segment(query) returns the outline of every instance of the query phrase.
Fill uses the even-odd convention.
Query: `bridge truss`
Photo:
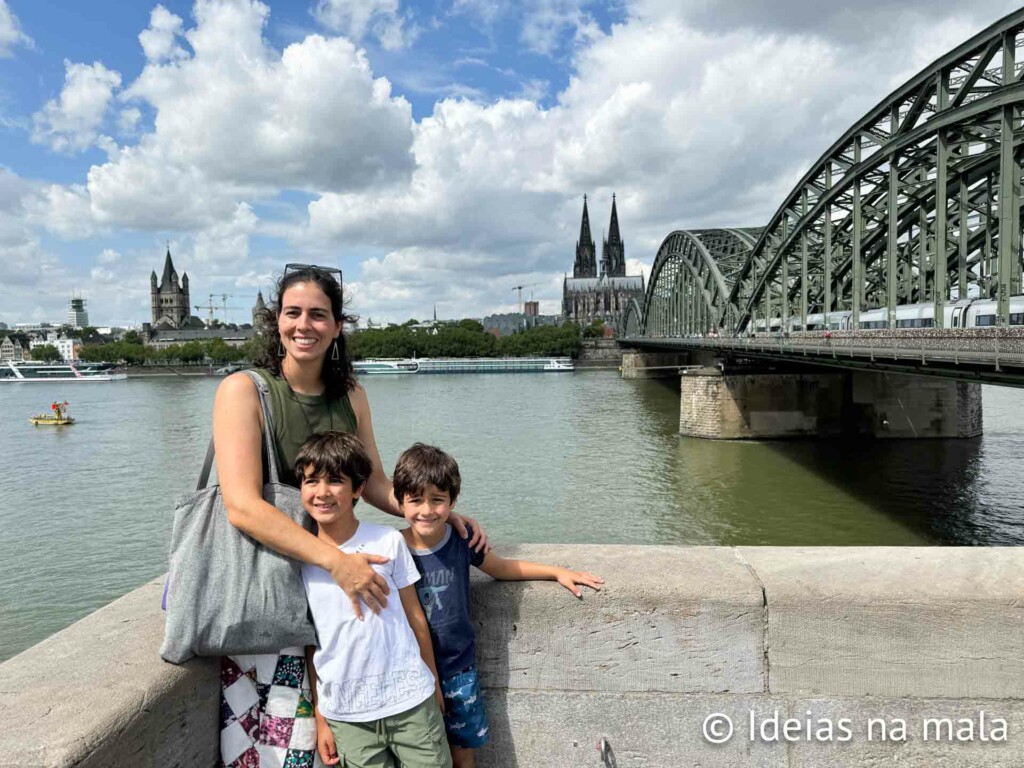
[[[675,336],[716,332],[738,334],[785,320],[806,329],[808,316],[848,312],[856,329],[861,311],[886,307],[889,327],[895,328],[898,305],[932,303],[935,327],[943,327],[945,304],[966,296],[996,300],[996,325],[1010,324],[1010,296],[1022,294],[1021,199],[1024,90],[1024,13],[1021,9],[951,51],[887,97],[838,139],[802,178],[763,229],[675,230],[659,247],[645,298],[626,309],[624,336]]]

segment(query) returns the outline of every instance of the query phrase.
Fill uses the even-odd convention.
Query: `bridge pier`
[[[622,359],[622,379],[631,379],[674,378],[678,376],[680,367],[690,364],[690,354],[686,352],[650,352],[630,351],[623,354]]]
[[[818,436],[840,433],[842,428],[843,373],[725,373],[716,367],[703,367],[685,371],[681,378],[680,433],[687,436],[717,439],[751,439]]]
[[[799,437],[868,436],[882,438],[971,438],[982,434],[982,406],[980,385],[927,377],[866,372],[822,372],[814,370],[790,372],[748,370],[724,371],[717,367],[702,367],[683,372],[680,385],[680,435],[714,439],[765,439]]]
[[[857,434],[893,438],[970,438],[979,436],[983,433],[981,388],[980,384],[920,376],[862,372],[858,371],[847,374],[850,378],[849,394],[846,402],[848,425]]]

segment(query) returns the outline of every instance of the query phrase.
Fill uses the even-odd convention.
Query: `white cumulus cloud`
[[[388,80],[374,76],[364,55],[348,39],[311,35],[279,52],[263,36],[270,8],[254,0],[198,0],[194,7],[194,26],[186,30],[181,20],[158,5],[140,39],[148,60],[142,73],[118,94],[126,104],[120,115],[121,135],[142,130],[142,112],[153,115],[152,129],[140,134],[136,143],[119,147],[106,145],[109,161],[91,167],[83,189],[95,225],[150,230],[202,231],[234,219],[239,204],[252,205],[290,188],[313,191],[362,189],[405,181],[412,170],[413,124],[409,102],[393,95]],[[81,147],[97,140],[96,133],[113,87],[91,100],[70,98],[81,89],[69,85],[60,99],[48,104],[37,118],[39,136],[59,145]],[[109,73],[104,82],[116,87],[115,74],[97,64],[90,70],[95,74]],[[82,65],[69,65],[69,83],[80,83]],[[90,115],[72,124],[67,114]],[[70,107],[88,101],[92,110]],[[177,43],[186,40],[190,53]]]
[[[29,48],[34,46],[33,40],[21,30],[19,22],[7,4],[6,0],[0,0],[0,58],[8,58],[13,56],[13,49],[19,46]]]
[[[312,14],[320,23],[331,31],[343,34],[358,42],[370,33],[377,38],[382,47],[388,50],[397,50],[408,46],[416,37],[416,26],[408,26],[400,13],[398,0],[318,0]]]
[[[90,65],[65,61],[65,82],[59,97],[46,103],[41,111],[33,116],[34,127],[31,138],[35,143],[46,144],[56,151],[71,153],[85,150],[97,144],[101,138],[99,131],[103,124],[107,110],[115,91],[121,84],[120,73],[108,69],[98,61]]]
[[[157,5],[151,12],[149,27],[139,34],[139,40],[148,61],[159,62],[176,59],[185,58],[188,54],[178,43],[178,39],[183,33],[183,23],[182,19],[169,11],[161,5]]]

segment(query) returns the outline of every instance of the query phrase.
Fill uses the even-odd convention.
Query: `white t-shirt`
[[[400,532],[385,526],[360,522],[355,534],[338,548],[347,553],[379,554],[389,558],[389,563],[371,566],[386,579],[390,589],[387,605],[378,616],[363,605],[363,621],[357,620],[350,600],[324,569],[306,564],[302,565],[302,577],[320,644],[314,655],[320,711],[326,719],[350,722],[366,722],[404,712],[420,704],[434,693],[436,681],[422,658],[416,638],[408,622],[398,591],[421,578]]]

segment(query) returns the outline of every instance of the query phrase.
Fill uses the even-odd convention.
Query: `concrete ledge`
[[[596,693],[568,693],[491,689],[484,692],[491,724],[491,742],[481,750],[478,764],[490,768],[594,768],[598,766],[673,768],[825,768],[904,766],[912,768],[1019,768],[1024,762],[1024,701],[990,701],[981,707],[952,699],[873,698],[865,699],[806,699],[777,696],[646,694],[629,693],[609,697]],[[986,710],[988,729],[995,718],[1006,721],[1008,739],[999,742],[982,740],[976,727],[971,741],[955,742],[923,738],[925,718],[950,719],[960,729],[960,718],[979,720],[980,709]],[[841,730],[834,727],[832,740],[800,739],[787,742],[780,728],[776,739],[771,731],[773,717],[781,725],[787,718],[812,723],[812,735],[826,720],[834,725],[844,721],[850,732],[850,739],[840,742]],[[730,717],[735,732],[725,744],[709,744],[701,731],[706,717],[720,713]],[[898,719],[906,724],[905,740],[880,739],[881,725],[868,727],[872,719],[884,719],[888,734],[893,736]],[[596,748],[602,738],[610,745],[612,759],[602,764]],[[755,738],[750,739],[752,712]]]
[[[609,739],[617,766],[794,766],[877,766],[893,762],[930,768],[1020,768],[1024,756],[1024,548],[715,548],[530,545],[506,550],[507,554],[597,571],[607,579],[607,589],[578,601],[556,584],[474,581],[473,600],[478,632],[478,660],[491,712],[493,743],[482,753],[480,764],[500,768],[598,766],[596,740]],[[218,669],[214,659],[177,667],[161,662],[157,653],[163,631],[159,579],[117,601],[0,666],[0,766],[212,766],[218,747]],[[758,722],[771,716],[849,718],[857,730],[851,743],[784,742],[748,738],[746,722],[752,710]],[[1008,723],[1007,741],[921,740],[920,721],[924,716],[977,719],[981,710]],[[868,742],[863,731],[869,717],[904,717],[912,729],[905,742]],[[704,717],[717,711],[732,716],[738,733],[728,744],[710,745],[700,733]]]
[[[0,766],[40,766],[94,768],[117,766],[213,766],[219,755],[219,666],[217,660],[198,660],[180,668],[163,662],[157,654],[163,635],[163,616],[160,605],[163,583],[162,577],[123,597],[0,665]]]
[[[768,607],[769,688],[773,693],[820,694],[840,696],[909,696],[977,699],[1024,698],[1024,548],[740,548],[739,552],[763,581]]]
[[[761,587],[730,548],[529,545],[507,549],[509,557],[546,562],[594,572],[606,578],[606,586],[599,594],[586,590],[581,602],[556,583],[496,582],[479,573],[474,577],[472,609],[476,625],[478,667],[489,685],[518,689],[626,692],[762,692],[766,686],[763,659],[764,610]]]

